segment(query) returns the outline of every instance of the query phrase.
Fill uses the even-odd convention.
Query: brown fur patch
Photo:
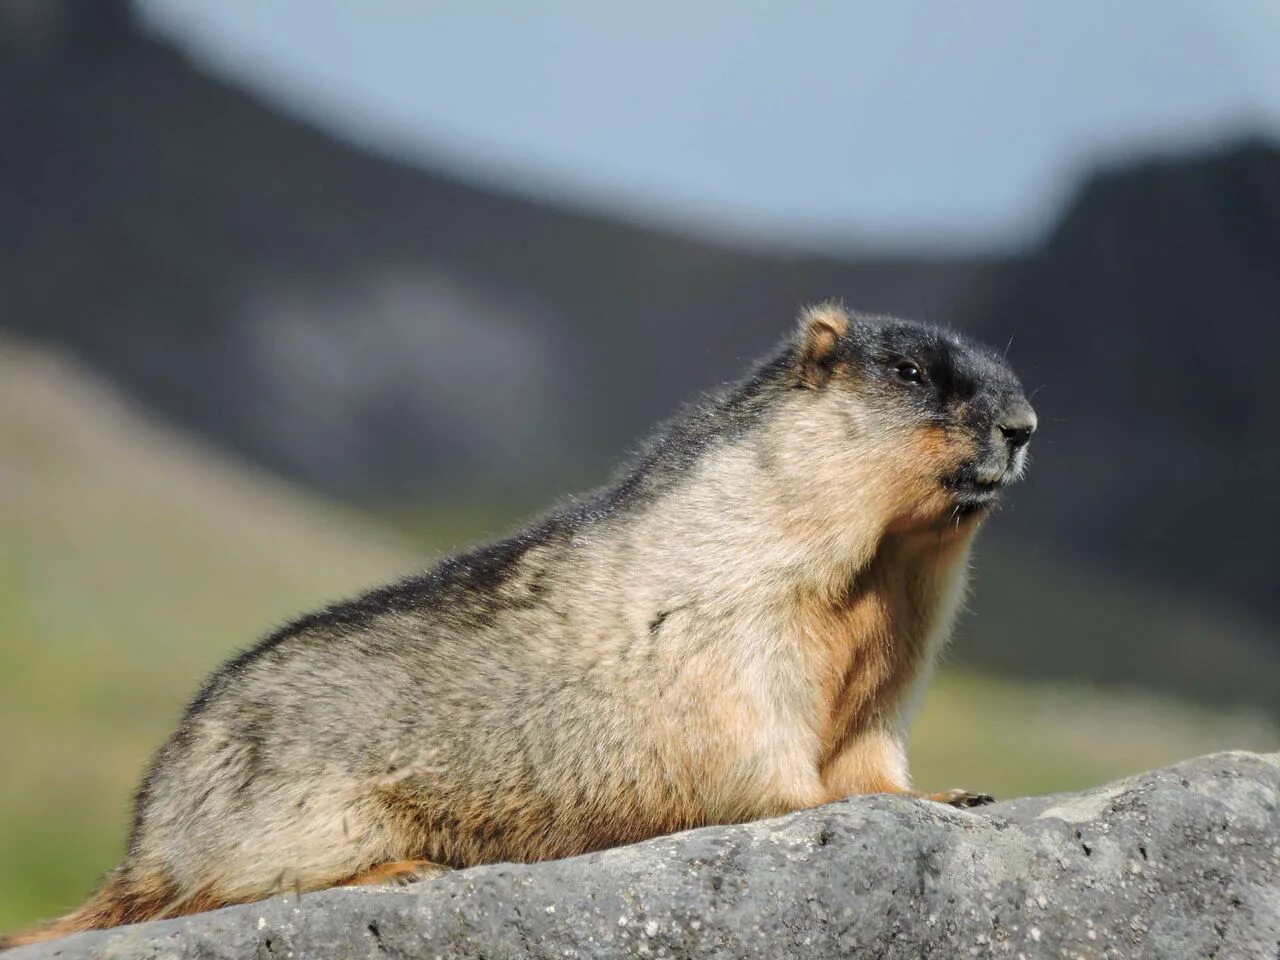
[[[823,663],[819,770],[825,782],[850,792],[875,792],[907,788],[897,768],[904,767],[889,738],[881,748],[875,742],[895,719],[902,700],[924,664],[938,601],[953,567],[963,553],[968,536],[942,538],[921,534],[888,536],[872,564],[850,584],[845,595],[832,604],[818,604],[809,611],[805,634]]]
[[[923,425],[912,429],[907,442],[901,443],[892,459],[895,483],[894,517],[888,518],[887,530],[902,530],[940,523],[939,531],[946,534],[946,521],[955,508],[951,495],[942,485],[941,478],[959,467],[974,456],[973,441],[966,433],[935,425]]]

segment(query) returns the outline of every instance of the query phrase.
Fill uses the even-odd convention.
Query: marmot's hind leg
[[[340,882],[338,886],[354,886],[384,884],[396,884],[405,885],[437,877],[449,871],[449,867],[424,860],[398,860],[384,863]]]

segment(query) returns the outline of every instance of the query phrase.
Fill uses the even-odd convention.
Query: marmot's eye
[[[897,363],[894,368],[897,378],[904,382],[914,384],[920,384],[924,383],[925,378],[921,369],[913,362],[904,360]]]

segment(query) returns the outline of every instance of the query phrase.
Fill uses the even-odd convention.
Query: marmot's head
[[[799,405],[811,443],[819,433],[824,436],[821,470],[826,484],[837,483],[840,476],[860,487],[862,504],[872,503],[889,526],[956,521],[984,513],[1023,471],[1036,416],[1016,376],[999,355],[950,331],[893,318],[850,315],[837,305],[826,304],[804,310],[792,350]]]

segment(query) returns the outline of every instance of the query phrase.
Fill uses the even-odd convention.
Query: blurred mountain
[[[4,325],[63,344],[105,370],[155,409],[289,476],[345,494],[401,494],[467,482],[477,474],[514,474],[517,487],[536,475],[600,462],[695,390],[729,377],[779,336],[800,301],[845,290],[863,307],[945,317],[988,284],[990,266],[980,260],[855,262],[746,253],[491,192],[369,155],[290,119],[196,70],[176,51],[139,31],[124,4],[67,4],[61,20],[40,34],[39,54],[8,56],[0,73],[0,124],[7,146],[0,154],[0,286],[5,292]]]
[[[785,330],[799,303],[837,295],[858,309],[895,312],[960,326],[1005,346],[1031,388],[1043,422],[1029,481],[995,529],[1005,540],[997,556],[1054,555],[1089,575],[1005,563],[1019,598],[980,592],[971,651],[985,664],[1170,686],[1274,704],[1280,631],[1254,627],[1251,617],[1279,614],[1280,453],[1269,366],[1280,353],[1280,148],[1246,142],[1206,155],[1131,164],[1089,177],[1045,242],[1020,256],[981,252],[969,257],[828,257],[733,248],[475,187],[457,178],[384,160],[293,120],[199,71],[166,42],[143,32],[125,1],[0,0],[0,292],[0,326],[51,343],[87,361],[160,416],[293,479],[364,502],[465,493],[532,500],[596,477],[654,421],[700,390],[732,377]],[[1172,630],[1160,588],[1127,604],[1095,584],[1114,574],[1123,583],[1169,584],[1198,601],[1195,633]],[[1072,636],[1009,622],[1008,611],[1079,626]],[[1071,614],[1095,602],[1125,614],[1104,621]]]

